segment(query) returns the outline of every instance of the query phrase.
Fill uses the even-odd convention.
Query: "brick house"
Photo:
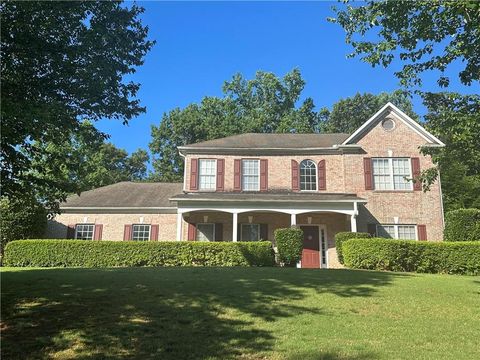
[[[431,158],[420,153],[420,146],[440,147],[444,144],[392,104],[388,103],[352,134],[244,134],[183,146],[178,149],[185,162],[184,183],[118,183],[70,197],[61,207],[62,213],[49,223],[47,237],[116,240],[154,240],[239,241],[273,240],[276,228],[295,226],[303,228],[305,239],[301,267],[338,267],[333,235],[341,231],[362,231],[386,237],[418,240],[439,240],[443,238],[443,212],[440,182],[435,183],[428,192],[423,192],[419,183],[411,181],[421,170],[433,166]]]

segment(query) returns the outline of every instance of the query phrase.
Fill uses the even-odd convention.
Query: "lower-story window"
[[[215,241],[215,224],[211,223],[199,223],[196,230],[197,232],[196,237],[197,241]]]
[[[415,225],[410,225],[388,224],[379,224],[376,229],[377,235],[381,237],[398,239],[411,240],[417,240],[417,233]]]
[[[134,224],[132,230],[132,240],[137,241],[146,241],[150,240],[150,225],[138,224]]]
[[[244,241],[259,241],[260,239],[260,225],[258,224],[241,224],[241,240]]]
[[[77,224],[75,227],[75,239],[82,240],[91,240],[93,239],[94,229],[94,224]]]

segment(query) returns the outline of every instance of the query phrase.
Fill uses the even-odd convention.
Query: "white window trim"
[[[240,237],[241,241],[260,241],[261,237],[260,230],[261,232],[260,224],[258,223],[241,223],[240,226]],[[257,232],[258,234],[258,239],[256,240],[244,240],[243,233],[243,226],[245,225],[251,226],[253,225],[257,226],[258,230]]]
[[[95,224],[93,223],[78,223],[80,224],[75,224],[75,231],[74,238],[75,240],[78,239],[77,236],[78,230],[77,232],[77,227],[82,226],[92,226],[92,238],[90,239],[80,239],[83,240],[93,240],[95,236]]]
[[[198,226],[201,225],[212,225],[213,227],[213,240],[211,240],[212,241],[216,241],[216,228],[215,223],[199,223],[197,224],[196,233],[196,238],[198,241],[198,231],[199,233]],[[209,240],[206,241],[210,242],[211,241]]]
[[[418,232],[417,225],[413,224],[390,224],[384,223],[386,224],[377,224],[376,227],[376,234],[378,237],[379,231],[379,227],[384,226],[393,226],[394,228],[394,232],[395,236],[394,239],[401,240],[408,240],[406,239],[399,239],[399,226],[412,226],[414,227],[415,239],[410,239],[413,240],[418,240]]]
[[[301,161],[299,165],[299,171],[298,175],[300,192],[318,192],[318,170],[318,166],[316,162],[314,160],[310,159],[305,159]],[[316,189],[314,190],[301,190],[301,163],[308,160],[314,163],[315,169],[315,179]]]
[[[132,224],[131,235],[132,242],[133,241],[150,241],[151,235],[151,224],[137,223],[139,224]],[[144,240],[135,240],[134,237],[134,230],[135,226],[148,226],[148,239]]]
[[[254,159],[246,158],[241,160],[241,185],[242,191],[250,192],[251,191],[260,191],[260,176],[261,178],[260,169],[260,159]],[[244,185],[244,179],[245,173],[244,175],[243,161],[246,161],[244,160],[250,161],[254,161],[257,163],[258,173],[258,180],[256,189],[253,189],[245,190]]]
[[[198,159],[198,189],[204,191],[216,191],[217,177],[217,159],[205,158],[202,158]],[[214,161],[215,166],[214,167],[214,187],[211,189],[205,189],[201,188],[201,175],[202,177],[201,170],[201,161],[204,160]]]
[[[372,179],[375,191],[412,191],[414,190],[413,185],[413,181],[411,180],[413,177],[412,171],[411,158],[403,157],[375,157],[373,158],[372,159]],[[375,179],[374,177],[375,175],[373,167],[373,160],[375,160],[376,159],[387,159],[390,173],[389,173],[391,189],[376,189],[375,183]],[[409,175],[408,175],[410,187],[409,189],[395,189],[394,182],[393,159],[407,159],[408,161]]]

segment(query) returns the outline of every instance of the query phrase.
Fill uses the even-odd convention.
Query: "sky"
[[[294,68],[298,68],[306,82],[301,98],[312,97],[317,109],[331,106],[340,99],[366,92],[377,94],[384,91],[389,92],[399,88],[397,79],[393,73],[401,68],[399,61],[386,68],[380,67],[374,68],[357,58],[347,59],[346,55],[353,50],[346,42],[343,28],[325,20],[336,15],[331,9],[332,5],[343,6],[337,2],[137,2],[146,9],[141,22],[149,27],[149,37],[157,43],[147,55],[144,63],[130,79],[142,85],[137,97],[148,111],[132,120],[127,127],[118,120],[102,120],[96,125],[100,130],[111,135],[109,141],[130,152],[140,148],[148,149],[148,145],[151,140],[151,126],[159,124],[163,114],[177,107],[182,108],[191,103],[196,103],[206,96],[222,96],[221,85],[239,71],[250,80],[258,70],[272,72],[281,77]],[[424,77],[424,90],[436,89],[433,74]],[[449,91],[472,92],[453,79]],[[414,110],[422,115],[425,111],[419,99],[414,99]]]

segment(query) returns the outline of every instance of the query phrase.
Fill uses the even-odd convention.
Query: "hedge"
[[[185,242],[172,241],[152,242],[96,241],[76,240],[19,240],[8,243],[5,249],[4,265],[22,267],[122,267],[145,266],[274,266],[274,255],[271,242],[266,241],[258,242]]]
[[[302,253],[303,247],[303,231],[299,228],[293,228],[283,228],[275,230],[274,237],[275,235],[275,241],[277,248],[279,260],[282,263],[287,266],[292,266],[301,260]]]
[[[445,219],[444,240],[447,241],[480,241],[480,209],[459,209],[448,212]]]
[[[341,264],[344,264],[343,254],[342,247],[343,242],[344,242],[350,239],[359,238],[369,238],[372,236],[368,233],[358,232],[340,232],[335,235],[335,245],[338,259]]]
[[[348,268],[396,271],[431,273],[463,274],[474,275],[480,274],[480,242],[421,242],[409,240],[397,240],[378,238],[374,238],[366,240],[362,239],[353,239],[346,241],[343,245],[343,252],[345,264]]]

